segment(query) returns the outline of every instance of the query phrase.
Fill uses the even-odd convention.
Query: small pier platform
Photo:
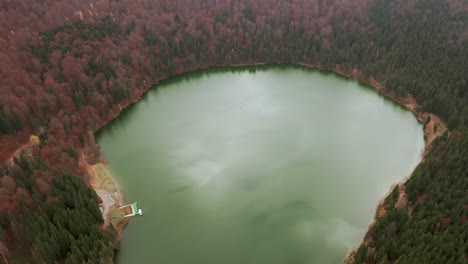
[[[125,217],[132,217],[138,215],[142,216],[142,210],[138,208],[138,206],[137,202],[130,204],[119,207],[119,209],[124,209],[129,208],[131,209],[131,213],[124,216]]]

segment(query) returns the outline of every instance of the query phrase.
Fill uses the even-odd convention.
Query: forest
[[[468,259],[468,157],[468,26],[468,3],[464,0],[267,0],[88,0],[66,1],[42,0],[30,1],[4,0],[0,4],[0,251],[0,263],[7,259],[9,263],[112,263],[118,240],[112,226],[103,227],[96,194],[89,186],[88,164],[95,163],[100,149],[89,135],[96,132],[144,94],[152,84],[180,73],[213,66],[264,63],[297,63],[314,65],[353,75],[362,80],[376,80],[384,86],[385,92],[396,98],[405,98],[411,95],[420,104],[420,111],[430,112],[438,116],[448,125],[449,131],[433,143],[429,152],[403,187],[409,201],[403,206],[396,205],[401,190],[398,186],[384,202],[385,213],[377,216],[350,263],[465,263]],[[28,144],[31,134],[39,137],[35,144]],[[13,155],[22,146],[28,146],[27,151]]]

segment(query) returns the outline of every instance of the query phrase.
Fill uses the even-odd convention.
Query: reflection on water
[[[423,147],[423,133],[414,116],[357,81],[328,72],[308,69],[300,66],[273,65],[260,67],[216,68],[182,75],[168,80],[155,87],[138,103],[100,132],[98,140],[113,172],[118,179],[129,202],[138,201],[145,213],[143,217],[134,218],[125,231],[118,263],[225,264],[289,263],[318,264],[339,263],[348,251],[361,240],[372,217],[377,203],[392,183],[405,177],[420,160]]]

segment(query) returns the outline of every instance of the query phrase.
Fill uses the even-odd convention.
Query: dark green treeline
[[[111,225],[104,230],[101,226],[103,219],[98,204],[98,198],[94,190],[86,185],[82,179],[66,171],[62,173],[57,173],[53,181],[52,197],[40,192],[32,175],[33,171],[48,171],[49,168],[40,157],[28,158],[14,158],[15,167],[0,169],[0,176],[13,175],[19,188],[27,190],[19,200],[19,214],[9,214],[3,213],[0,218],[1,226],[11,230],[8,234],[10,243],[27,247],[23,250],[10,256],[13,263],[54,263],[66,256],[66,263],[112,263],[116,246],[116,232]],[[0,241],[8,242],[2,227],[0,234]]]

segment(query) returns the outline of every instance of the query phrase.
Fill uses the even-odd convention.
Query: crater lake
[[[190,264],[340,264],[351,249],[359,244],[374,216],[377,205],[394,183],[409,175],[421,159],[424,143],[422,127],[412,113],[357,80],[326,71],[291,65],[272,65],[266,66],[232,67],[213,68],[180,75],[157,84],[138,102],[125,111],[99,133],[97,139],[105,158],[109,161],[107,167],[121,187],[126,202],[138,202],[144,216],[133,217],[124,232],[117,262],[121,264],[139,263]]]

